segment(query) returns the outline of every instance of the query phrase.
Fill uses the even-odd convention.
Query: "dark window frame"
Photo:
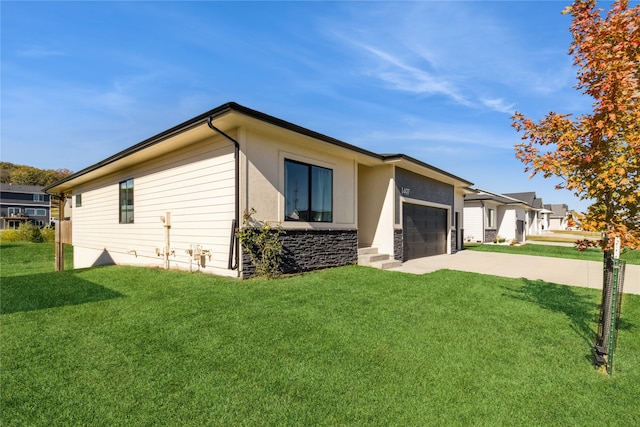
[[[134,223],[134,182],[133,178],[131,178],[120,182],[118,186],[119,198],[119,224],[129,224]]]
[[[322,223],[332,223],[334,207],[333,198],[333,169],[328,168],[290,159],[284,159],[285,175],[284,189],[285,203],[285,221],[298,222],[298,221]],[[293,164],[307,168],[307,187],[306,191],[307,197],[306,202],[307,210],[303,211],[294,210],[297,216],[297,218],[287,212],[287,192],[288,188],[287,175],[287,164]],[[313,204],[314,196],[314,171],[329,171],[330,206],[328,211],[313,212],[314,202]]]

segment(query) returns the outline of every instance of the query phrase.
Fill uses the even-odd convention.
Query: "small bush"
[[[236,235],[243,247],[247,251],[256,270],[256,275],[271,278],[278,276],[283,245],[279,237],[285,231],[279,226],[272,226],[267,222],[257,222],[252,216],[257,212],[252,207],[249,211],[245,211],[243,215],[243,225],[241,229],[237,230]]]
[[[28,241],[34,243],[43,243],[44,241],[40,228],[36,226],[34,226],[29,228],[28,235]]]
[[[45,242],[54,242],[55,240],[55,228],[48,226],[41,229],[41,232]]]
[[[0,236],[0,240],[4,242],[25,242],[40,243],[48,241],[51,242],[55,240],[55,230],[50,227],[41,228],[31,223],[21,223],[18,229],[11,229],[3,230]]]
[[[4,242],[17,242],[22,240],[22,237],[20,233],[17,229],[7,229],[2,231],[0,234],[0,240]]]

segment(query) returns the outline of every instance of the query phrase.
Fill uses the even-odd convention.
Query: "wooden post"
[[[55,238],[56,253],[55,254],[55,271],[64,271],[65,267],[64,246],[63,225],[64,217],[64,210],[66,199],[65,193],[61,193],[58,197],[59,201],[59,208],[58,223],[56,227]]]

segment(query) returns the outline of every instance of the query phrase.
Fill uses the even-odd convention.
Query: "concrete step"
[[[366,247],[362,248],[358,248],[358,253],[359,257],[361,255],[378,254],[378,248],[372,247]]]
[[[387,260],[381,261],[377,261],[370,264],[369,266],[380,269],[384,270],[399,267],[402,265],[402,262],[394,259],[389,259]]]
[[[358,258],[358,264],[361,265],[369,265],[374,262],[384,261],[389,259],[390,258],[388,254],[369,254],[367,255],[360,255]]]

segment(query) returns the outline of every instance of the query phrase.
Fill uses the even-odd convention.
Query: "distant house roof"
[[[503,193],[504,196],[510,197],[524,202],[531,206],[534,206],[534,202],[536,199],[536,193],[534,192],[521,192],[519,193]]]
[[[484,193],[466,195],[464,200],[475,201],[479,201],[490,200],[498,202],[503,204],[507,204],[520,203],[514,200],[497,194],[488,193],[482,192]]]
[[[533,202],[533,207],[537,209],[541,210],[544,208],[542,199],[536,198],[535,198]]]
[[[553,212],[550,214],[550,218],[565,218],[567,214],[568,210],[568,205],[566,204],[545,204],[544,207],[549,210]]]
[[[518,193],[504,193],[506,194],[495,193],[485,190],[479,189],[475,189],[476,193],[465,196],[465,200],[471,201],[475,200],[480,201],[485,200],[489,200],[508,205],[512,205],[523,204],[535,209],[540,209],[535,206],[536,201],[539,200],[537,204],[541,205],[542,203],[541,199],[537,199],[534,192]]]
[[[23,193],[44,194],[43,187],[41,186],[23,185],[19,184],[1,183],[0,186],[0,191],[7,192]]]

